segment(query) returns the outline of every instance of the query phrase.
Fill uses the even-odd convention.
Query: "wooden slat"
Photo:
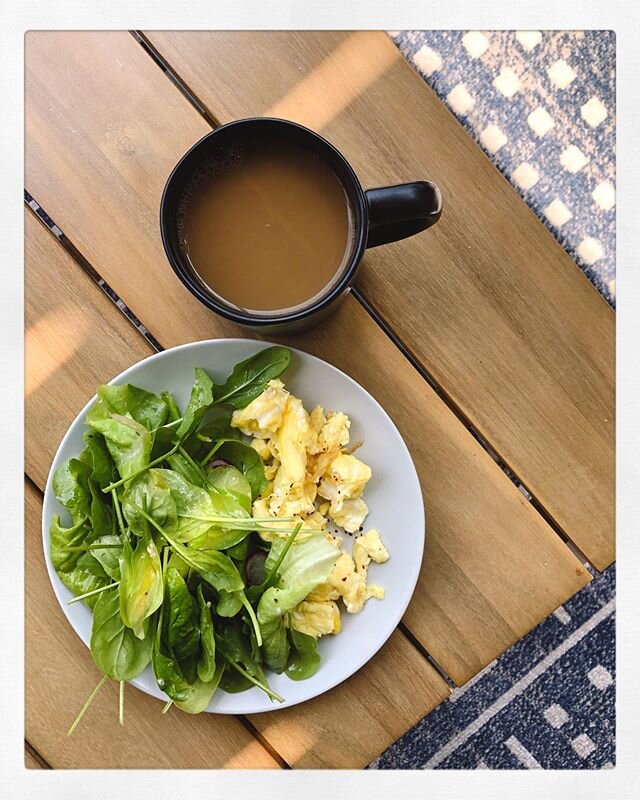
[[[293,119],[323,132],[351,161],[366,187],[427,177],[443,190],[445,210],[440,223],[425,235],[367,253],[358,285],[414,353],[570,537],[599,569],[614,559],[614,314],[571,260],[439,100],[405,62],[385,33],[198,32],[149,32],[149,39],[221,123],[237,117],[267,114]]]
[[[65,430],[99,383],[149,354],[150,347],[29,211],[25,221],[27,241],[27,378],[30,389],[27,408],[27,470],[42,489],[57,442],[60,423]],[[308,748],[292,733],[304,724],[308,734],[334,731],[334,743],[339,737],[342,723],[322,700],[283,712],[258,715],[252,719],[259,730],[277,716],[279,722],[271,744],[294,766],[326,766],[363,767],[448,695],[448,686],[402,634],[396,632],[380,655],[351,680],[331,692],[332,703],[337,703],[350,719],[366,721],[367,736],[343,752],[318,743]],[[188,731],[180,726],[173,731],[176,736],[195,731],[196,740],[185,736],[185,746],[194,746],[202,737],[215,736],[222,751],[218,754],[211,746],[194,755],[188,763],[181,762],[184,753],[164,749],[156,766],[203,766],[202,758],[211,766],[222,765],[230,758],[233,766],[274,766],[264,752],[258,753],[254,763],[248,763],[258,746],[235,719],[204,714],[197,718],[177,713],[171,721],[187,719]],[[63,626],[74,643],[73,658],[83,650],[82,665],[87,665],[86,681],[94,680],[97,673],[85,646],[73,635],[49,588],[46,596],[47,614],[38,611],[40,618],[57,619],[55,636]],[[145,724],[156,725],[154,714],[161,706],[151,698],[137,699],[141,693],[131,689],[136,703],[128,717],[140,716],[131,733],[137,737]],[[72,668],[74,678],[64,690],[64,701],[82,700],[84,690],[75,683],[86,676]],[[61,726],[62,707],[57,697],[50,699],[44,724]],[[376,704],[375,693],[391,696],[390,678],[392,674],[397,706],[381,710]],[[114,747],[122,749],[121,729],[113,722],[102,735],[114,737]],[[40,574],[28,582],[31,594],[39,593],[47,575]],[[40,669],[53,670],[40,662],[49,656],[48,649],[41,649],[34,658]],[[62,348],[65,341],[73,342],[74,330],[82,333],[72,353]],[[43,383],[38,379],[43,364],[55,367]],[[65,304],[68,297],[74,297],[75,315],[69,316]],[[168,736],[164,716],[157,735]],[[89,753],[74,752],[73,758],[89,758]],[[63,756],[56,750],[56,767]],[[37,339],[31,335],[32,330],[40,330]],[[264,736],[271,742],[271,733],[267,730]],[[39,533],[33,532],[40,548]]]
[[[166,174],[187,146],[205,132],[204,122],[129,35],[113,33],[30,33],[27,37],[27,187],[164,346],[200,338],[246,334],[207,311],[183,289],[166,264],[158,233],[157,206]],[[337,314],[311,333],[289,341],[335,364],[364,385],[387,409],[410,445],[424,491],[429,533],[419,586],[406,618],[413,633],[458,684],[467,680],[589,580],[587,573],[482,449],[356,302],[349,297]],[[127,152],[106,150],[106,133],[126,118]],[[162,134],[149,152],[149,119]]]

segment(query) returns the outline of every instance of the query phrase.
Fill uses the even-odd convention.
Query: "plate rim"
[[[306,681],[295,682],[301,685],[310,683],[310,690],[303,696],[274,705],[237,709],[206,708],[206,713],[229,715],[265,713],[299,705],[329,692],[354,675],[381,651],[397,628],[413,598],[423,562],[426,536],[426,519],[422,489],[416,467],[408,447],[391,417],[373,395],[353,378],[328,361],[298,348],[262,339],[257,340],[240,337],[222,337],[210,339],[195,340],[161,350],[135,362],[105,383],[111,385],[125,381],[129,373],[142,365],[155,360],[160,360],[168,354],[212,344],[229,343],[249,344],[262,350],[272,346],[285,347],[292,352],[325,365],[367,396],[388,421],[394,434],[407,457],[411,470],[411,478],[415,485],[420,517],[422,521],[422,535],[419,539],[419,557],[413,560],[413,570],[407,574],[406,585],[409,589],[405,599],[400,605],[394,617],[384,627],[384,635],[373,651],[369,652],[335,680],[330,682],[317,692],[313,690],[313,676]],[[52,515],[46,512],[54,497],[52,485],[54,473],[63,449],[72,429],[80,419],[84,425],[84,418],[97,399],[95,393],[75,416],[62,437],[51,462],[44,490],[41,523],[43,552],[49,580],[56,599],[70,627],[86,647],[90,650],[89,644],[83,638],[65,610],[69,599],[61,595],[60,587],[68,592],[55,572],[49,556],[49,531],[45,523]],[[139,682],[140,675],[126,682],[158,700],[167,700],[159,688],[157,694]]]

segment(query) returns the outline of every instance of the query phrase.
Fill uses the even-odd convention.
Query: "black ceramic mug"
[[[183,283],[203,303],[218,314],[246,327],[264,332],[289,333],[315,324],[336,308],[353,284],[365,249],[408,237],[420,232],[437,222],[442,211],[442,197],[436,185],[426,180],[364,191],[351,165],[336,148],[316,133],[298,124],[280,119],[258,117],[238,120],[219,127],[198,141],[181,159],[171,173],[165,185],[160,206],[160,223],[163,245],[172,268]],[[186,257],[180,245],[178,230],[178,210],[179,202],[189,181],[207,159],[221,148],[232,147],[249,133],[257,142],[262,137],[295,143],[309,148],[329,165],[343,186],[351,208],[354,232],[350,254],[340,275],[326,290],[307,304],[290,311],[262,312],[245,311],[225,301],[204,283]]]

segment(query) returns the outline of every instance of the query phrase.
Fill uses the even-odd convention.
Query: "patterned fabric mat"
[[[613,565],[466,685],[453,691],[449,699],[410,730],[372,763],[369,768],[388,769],[533,769],[611,768],[615,762],[615,569]]]
[[[391,33],[394,42],[514,186],[611,305],[615,307],[615,33],[611,31],[556,32],[550,31],[454,31],[408,31]]]
[[[539,216],[610,304],[615,307],[615,38],[614,32],[395,32],[390,34],[397,45]],[[611,768],[615,762],[615,570],[611,566],[555,613],[410,730],[368,767],[379,769],[532,769]]]

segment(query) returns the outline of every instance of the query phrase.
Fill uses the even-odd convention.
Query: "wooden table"
[[[588,281],[382,32],[229,33],[148,31],[135,36],[128,32],[29,32],[26,37],[26,190],[64,233],[58,238],[26,206],[26,764],[31,767],[237,767],[241,768],[362,767],[446,698],[452,685],[464,684],[591,579],[585,561],[600,571],[614,559],[614,315]],[[199,339],[248,335],[205,309],[181,285],[168,267],[159,236],[158,207],[164,180],[183,152],[215,125],[249,115],[275,115],[303,122],[329,138],[351,161],[366,187],[428,177],[441,187],[446,205],[441,222],[426,234],[367,252],[355,291],[325,326],[286,341],[340,367],[368,389],[391,415],[410,447],[423,487],[428,530],[423,566],[415,596],[400,626],[377,656],[346,683],[302,706],[249,717],[160,715],[160,702],[129,688],[125,728],[117,724],[116,686],[106,686],[76,735],[66,738],[67,727],[98,678],[90,654],[68,625],[53,595],[44,566],[40,533],[42,493],[53,454],[65,430],[98,385],[157,349]]]

